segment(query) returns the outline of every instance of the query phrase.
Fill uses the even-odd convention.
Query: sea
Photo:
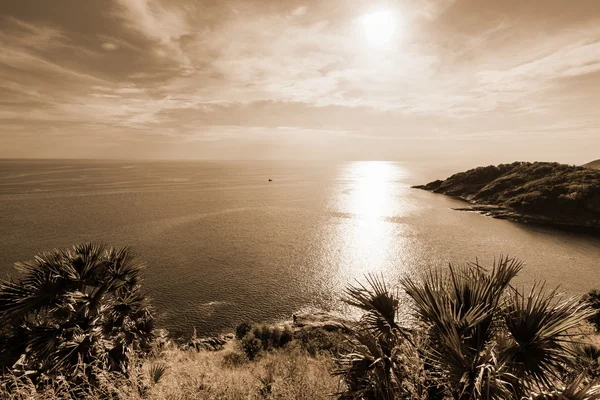
[[[600,236],[490,218],[476,213],[452,210],[466,203],[447,197],[410,187],[446,177],[467,167],[409,162],[360,161],[348,162],[281,161],[135,161],[45,160],[0,160],[0,277],[15,276],[14,263],[31,259],[39,252],[89,241],[102,241],[112,246],[131,246],[145,262],[144,287],[154,303],[158,324],[176,337],[189,337],[195,328],[199,335],[211,335],[229,331],[242,321],[276,321],[290,319],[295,312],[321,310],[344,314],[353,313],[342,301],[346,287],[364,282],[368,275],[380,276],[394,289],[405,276],[419,277],[425,270],[476,261],[490,267],[501,255],[517,257],[526,264],[514,284],[526,288],[543,279],[548,289],[557,287],[566,296],[578,296],[600,285]]]

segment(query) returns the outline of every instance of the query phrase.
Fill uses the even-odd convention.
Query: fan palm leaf
[[[377,337],[373,335],[371,330],[363,331],[352,331],[352,335],[355,340],[354,352],[345,355],[338,359],[338,368],[335,373],[344,376],[344,378],[349,390],[340,394],[340,399],[381,399],[390,400],[395,398],[395,394],[398,390],[398,383],[392,371],[392,360],[381,346]]]
[[[397,319],[399,303],[398,294],[389,289],[382,278],[372,275],[366,276],[367,284],[358,284],[349,287],[346,291],[345,302],[364,311],[359,327],[348,329],[353,339],[351,343],[354,351],[338,359],[339,368],[337,373],[344,376],[348,390],[340,394],[340,399],[362,398],[369,399],[394,399],[397,392],[401,391],[403,377],[398,371],[397,365],[398,349],[404,342],[413,343],[409,330],[399,325]]]
[[[535,285],[528,294],[513,288],[510,283],[524,265],[515,258],[499,257],[490,269],[485,269],[477,262],[457,267],[452,265],[446,270],[428,269],[419,280],[409,276],[401,282],[405,292],[412,303],[417,324],[409,329],[399,327],[397,321],[398,293],[391,293],[382,278],[367,276],[367,284],[351,286],[346,292],[346,302],[366,312],[358,325],[351,329],[355,344],[351,353],[341,357],[339,373],[345,377],[347,390],[340,395],[340,399],[411,398],[406,389],[413,381],[421,399],[427,390],[429,398],[465,400],[546,400],[600,400],[600,388],[579,379],[560,391],[553,389],[564,376],[572,373],[573,358],[579,350],[579,363],[584,359],[586,376],[593,376],[600,351],[592,346],[573,348],[573,339],[579,325],[594,313],[589,306],[573,298],[564,300],[558,297],[555,291],[544,291],[543,286]],[[417,379],[411,378],[404,373],[410,366],[403,355],[410,354],[403,346],[412,346],[421,369],[415,372]],[[545,393],[529,395],[534,388]],[[404,341],[403,334],[413,339]]]
[[[18,358],[24,361],[27,368],[48,373],[59,370],[75,372],[80,364],[102,361],[102,364],[118,370],[125,370],[130,347],[140,348],[147,345],[152,335],[153,319],[146,296],[141,293],[141,271],[143,266],[129,248],[110,248],[101,243],[88,243],[68,248],[38,254],[33,260],[16,264],[16,268],[21,274],[20,278],[0,282],[0,322],[8,327],[9,336],[4,341],[12,343],[19,342],[20,354],[3,351],[2,355],[12,353],[13,362]],[[25,333],[19,337],[16,332]]]
[[[553,379],[558,378],[557,367],[569,362],[573,330],[578,327],[594,312],[576,298],[560,299],[557,295],[556,290],[546,291],[543,286],[535,285],[527,294],[515,289],[510,292],[505,306],[504,321],[511,338],[501,350],[500,356],[514,374],[527,383],[535,382],[539,384],[550,385]]]
[[[444,375],[452,392],[459,398],[472,398],[480,384],[490,380],[481,378],[498,375],[488,373],[495,370],[495,359],[489,347],[497,331],[497,315],[503,304],[503,293],[522,267],[522,263],[514,258],[501,257],[488,272],[477,263],[456,267],[450,265],[447,271],[428,270],[419,281],[408,276],[402,282],[407,294],[413,301],[417,318],[428,328],[430,345],[423,353],[432,367]],[[492,391],[501,393],[504,389],[500,381],[496,381],[498,389]],[[488,393],[493,385],[488,384]],[[482,370],[482,365],[487,365],[486,369]],[[481,371],[487,371],[483,376]]]
[[[365,312],[362,317],[363,327],[370,330],[377,337],[383,337],[389,340],[394,335],[401,335],[406,341],[412,342],[408,329],[399,325],[396,321],[399,307],[399,297],[397,293],[389,289],[382,277],[378,277],[374,275],[366,275],[367,285],[360,283],[347,288],[344,300],[347,304],[359,308]]]
[[[529,396],[529,400],[600,400],[600,385],[592,384],[584,384],[584,375],[580,375],[570,384],[561,390],[555,390],[543,393],[535,393]]]
[[[148,373],[154,384],[156,384],[160,381],[167,371],[168,367],[166,364],[162,363],[152,363],[148,370]]]

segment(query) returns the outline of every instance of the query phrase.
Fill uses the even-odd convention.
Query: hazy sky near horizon
[[[359,159],[481,161],[546,160],[581,163],[600,157],[600,0],[403,0],[391,1],[323,0],[290,1],[99,0],[1,0],[0,9],[0,157],[280,159]],[[383,43],[374,43],[365,29],[364,16],[383,12],[393,23],[391,37]]]

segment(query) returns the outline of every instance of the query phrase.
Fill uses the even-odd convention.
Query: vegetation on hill
[[[596,169],[600,169],[600,159],[589,162],[583,165],[583,167]]]
[[[312,324],[295,317],[294,327],[243,323],[227,340],[194,338],[183,347],[154,333],[150,308],[140,291],[139,264],[128,249],[111,249],[101,245],[85,245],[39,255],[34,261],[18,265],[24,275],[0,284],[1,349],[4,361],[0,383],[1,399],[327,399],[334,395],[341,400],[359,399],[470,400],[485,399],[526,400],[564,399],[569,400],[600,400],[600,349],[590,342],[588,333],[580,328],[585,320],[595,321],[597,300],[593,291],[586,301],[562,298],[538,285],[527,291],[510,286],[523,264],[512,258],[501,258],[489,270],[476,263],[426,271],[421,278],[407,277],[396,290],[388,287],[382,278],[369,276],[365,285],[348,287],[344,300],[364,313],[357,322],[324,321]],[[401,302],[409,302],[412,313],[399,314]]]
[[[496,217],[569,226],[600,228],[600,171],[589,168],[544,162],[516,162],[495,166],[480,167],[453,175],[445,180],[439,180],[415,187],[459,198],[471,202],[473,210],[480,211]]]

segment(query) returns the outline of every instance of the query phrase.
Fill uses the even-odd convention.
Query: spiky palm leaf
[[[510,283],[522,267],[522,263],[514,258],[500,257],[488,272],[478,262],[459,267],[450,266],[446,271],[428,270],[420,281],[409,277],[402,282],[406,293],[412,301],[421,336],[400,328],[397,323],[398,295],[391,293],[381,278],[367,277],[367,284],[349,287],[346,302],[365,311],[365,315],[352,331],[354,338],[354,351],[339,360],[341,368],[338,372],[346,378],[347,390],[340,395],[341,399],[409,398],[404,383],[415,379],[402,372],[407,363],[402,346],[411,345],[420,362],[411,361],[412,365],[422,365],[417,373],[420,387],[429,386],[428,394],[436,399],[451,398],[459,400],[524,399],[534,386],[550,389],[560,381],[559,372],[564,374],[575,353],[572,346],[571,336],[576,327],[593,313],[587,304],[571,299],[558,301],[555,291],[547,292],[537,285],[527,295],[511,287]],[[582,385],[583,381],[579,379],[562,390],[552,390],[546,394],[531,395],[529,399],[598,400],[600,389],[592,384]],[[597,361],[597,349],[589,346],[581,349],[592,362]],[[403,334],[407,334],[415,340],[404,340]]]
[[[584,375],[581,375],[562,390],[556,390],[540,393],[535,393],[529,396],[529,400],[600,400],[600,385],[592,384],[584,384]]]
[[[574,374],[585,374],[591,378],[596,379],[600,378],[600,347],[590,343],[575,343],[571,349],[571,363],[570,368],[567,372]]]
[[[354,338],[353,345],[353,352],[342,356],[337,360],[338,368],[335,373],[344,377],[348,390],[339,394],[339,399],[380,399],[391,400],[395,398],[395,393],[399,392],[401,381],[397,380],[393,370],[394,364],[394,354],[386,354],[386,350],[380,344],[380,340],[369,330],[354,330],[350,332]]]
[[[163,363],[152,363],[148,370],[148,373],[154,384],[156,384],[160,381],[167,371],[167,365]]]
[[[389,289],[381,277],[370,275],[366,277],[367,284],[359,284],[349,287],[346,291],[345,302],[364,311],[359,326],[347,329],[353,339],[351,343],[353,352],[339,358],[337,374],[344,376],[348,389],[338,395],[340,399],[395,399],[397,394],[404,391],[403,384],[404,377],[399,360],[402,343],[414,344],[409,330],[399,325],[397,320],[399,301],[397,292]]]
[[[141,292],[140,281],[142,265],[129,248],[108,248],[105,244],[89,243],[66,249],[56,250],[37,255],[33,260],[16,264],[17,269],[22,273],[18,280],[0,281],[0,322],[14,331],[10,340],[19,342],[22,352],[12,355],[13,362],[19,357],[23,362],[22,368],[48,373],[55,371],[75,371],[81,364],[98,363],[110,369],[125,370],[130,349],[143,347],[148,344],[152,333],[152,317],[146,297]]]
[[[502,294],[522,267],[522,263],[515,259],[501,256],[488,273],[478,262],[459,267],[450,266],[447,271],[428,270],[420,281],[409,277],[402,282],[406,292],[413,300],[417,317],[429,329],[430,347],[423,351],[432,368],[440,371],[448,381],[448,386],[457,398],[469,399],[478,391],[482,390],[481,382],[488,382],[486,392],[491,393],[503,393],[507,389],[504,384],[505,379],[482,379],[482,371],[487,371],[484,376],[502,376],[507,372],[499,365],[495,365],[496,359],[490,346],[498,328],[498,315],[503,303]]]
[[[576,298],[560,299],[557,295],[556,290],[545,291],[543,286],[534,286],[527,294],[515,289],[511,290],[504,308],[504,323],[511,337],[499,351],[500,357],[514,375],[518,377],[527,387],[533,384],[550,386],[559,376],[557,368],[569,362],[573,330],[581,325],[593,312]]]
[[[361,283],[347,288],[344,300],[347,304],[359,308],[365,312],[361,318],[363,328],[369,329],[377,337],[391,338],[394,335],[401,335],[406,341],[411,341],[408,328],[400,326],[396,321],[399,308],[399,297],[397,291],[392,291],[386,284],[382,277],[378,277],[374,275],[366,275],[367,285]]]

